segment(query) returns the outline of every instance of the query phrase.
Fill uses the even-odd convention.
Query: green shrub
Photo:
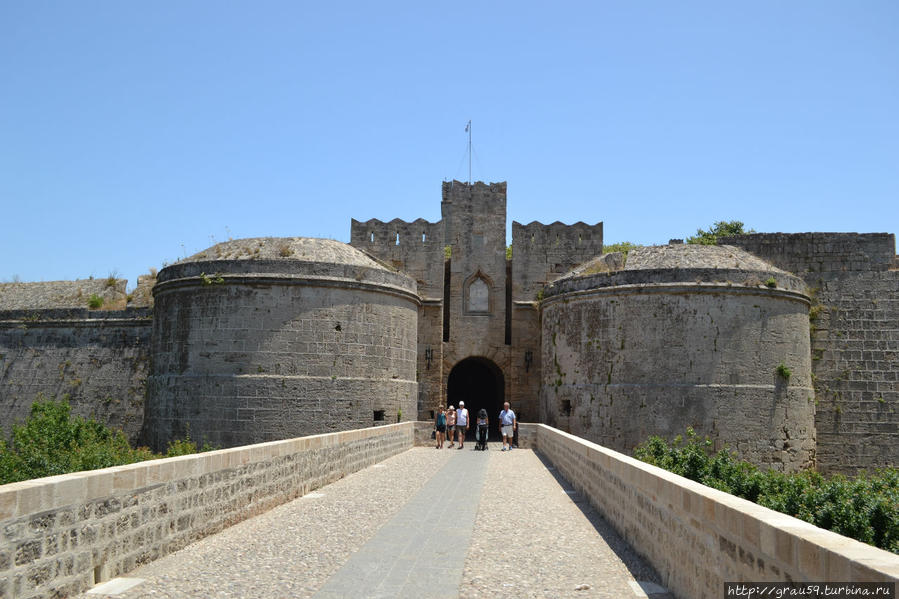
[[[623,254],[626,261],[629,251],[642,247],[641,245],[626,241],[603,245],[602,253],[605,254],[619,252]]]
[[[698,229],[696,235],[687,238],[686,244],[716,245],[719,238],[750,233],[755,233],[754,229],[745,230],[743,221],[732,220],[734,221],[717,221],[708,230]]]
[[[765,281],[765,285],[770,288],[775,288],[777,287],[777,283],[775,278],[774,277],[770,277]]]
[[[4,442],[0,448],[0,482],[5,483],[78,471],[95,469],[136,462],[157,457],[145,448],[132,449],[123,432],[109,428],[95,421],[71,415],[68,401],[37,401],[32,405],[30,416],[24,425],[13,425],[10,444]]]
[[[202,271],[200,275],[201,285],[219,285],[224,283],[224,279],[218,272],[213,275],[209,275]]]
[[[66,397],[61,401],[45,401],[39,396],[38,400],[32,405],[30,415],[24,424],[13,425],[10,442],[0,440],[0,484],[73,472],[103,468],[163,457],[145,448],[132,448],[123,432],[108,427],[94,420],[71,414],[71,409]],[[169,445],[169,456],[197,452],[196,445],[188,438],[183,441],[175,441]],[[205,444],[200,451],[215,449]]]
[[[189,426],[183,439],[177,439],[169,442],[167,446],[165,457],[173,457],[192,454],[200,452],[206,452],[218,449],[205,441],[199,448],[196,443],[190,437]]]
[[[791,369],[782,362],[776,368],[776,374],[781,377],[788,380],[791,377],[792,373]]]
[[[96,294],[92,294],[88,300],[88,307],[91,309],[98,309],[102,306],[104,302],[103,298]]]
[[[688,427],[685,438],[678,435],[670,444],[655,435],[634,450],[635,457],[690,479],[806,521],[817,526],[899,554],[899,469],[889,468],[851,478],[837,475],[827,478],[811,470],[790,474],[774,471],[763,471],[748,462],[739,460],[726,448],[713,453],[708,438],[701,439]]]

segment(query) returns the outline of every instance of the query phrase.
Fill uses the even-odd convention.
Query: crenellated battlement
[[[373,218],[366,221],[351,220],[351,245],[361,248],[385,247],[403,245],[422,245],[432,242],[440,243],[442,239],[442,221],[432,222],[420,218],[410,222],[397,218],[387,222]]]
[[[601,254],[603,247],[603,222],[592,225],[580,221],[570,225],[558,221],[548,224],[533,221],[525,225],[512,221],[513,269],[513,296],[515,300],[526,301],[533,300],[542,287],[582,263]]]
[[[442,185],[442,193],[443,201],[464,200],[468,200],[479,195],[492,194],[490,195],[500,194],[505,197],[507,190],[507,182],[486,182],[476,181],[471,184],[456,180],[450,181],[444,181]]]
[[[442,293],[444,243],[444,230],[442,220],[434,223],[420,218],[410,222],[397,218],[387,222],[373,218],[366,221],[351,220],[351,245],[416,279],[420,296],[428,298],[441,297]]]

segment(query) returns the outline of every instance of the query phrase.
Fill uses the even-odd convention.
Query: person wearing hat
[[[509,401],[504,403],[504,408],[500,413],[500,421],[503,444],[502,451],[511,450],[514,436],[514,430],[517,429],[517,421],[515,413],[511,410]]]
[[[451,404],[447,407],[446,418],[446,424],[448,436],[447,438],[450,442],[448,448],[454,447],[454,441],[456,418],[456,414],[455,407]]]
[[[459,437],[459,445],[458,449],[463,449],[465,434],[469,427],[469,411],[464,407],[465,405],[464,401],[460,401],[458,410],[456,412],[456,425],[455,429]]]

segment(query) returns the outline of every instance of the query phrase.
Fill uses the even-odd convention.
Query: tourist
[[[446,422],[448,434],[448,439],[450,443],[448,447],[450,448],[454,447],[456,418],[456,413],[455,408],[451,403],[447,410],[447,422]]]
[[[438,409],[435,418],[435,427],[436,449],[442,449],[444,445],[447,423],[446,415],[443,405],[437,407]]]
[[[504,402],[504,408],[499,414],[502,435],[503,445],[502,451],[511,450],[513,440],[514,432],[517,428],[516,414],[510,408],[510,402]]]
[[[481,408],[478,414],[477,421],[476,438],[477,442],[476,447],[477,450],[487,450],[487,441],[489,425],[489,418],[486,409]]]
[[[469,427],[469,413],[465,406],[464,400],[459,402],[459,407],[456,414],[456,424],[455,429],[459,438],[459,445],[458,449],[463,450],[465,434]]]

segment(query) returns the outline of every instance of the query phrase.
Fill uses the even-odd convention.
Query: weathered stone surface
[[[447,398],[448,379],[456,366],[470,358],[487,365],[501,376],[501,395],[475,399],[476,407],[486,407],[495,419],[503,400],[510,400],[516,411],[525,418],[536,419],[539,375],[539,314],[534,303],[539,286],[601,250],[602,226],[530,223],[526,227],[513,222],[513,260],[506,259],[506,183],[465,183],[454,181],[442,184],[442,219],[434,224],[426,221],[352,221],[351,244],[415,277],[424,302],[419,313],[418,368],[419,393],[418,417],[432,419],[435,406],[462,398]],[[550,255],[538,249],[552,238],[556,250]]]
[[[899,562],[893,554],[705,486],[545,425],[531,425],[535,430],[538,449],[559,471],[660,575],[675,597],[720,598],[726,581],[778,581],[819,582],[823,580],[899,582]]]
[[[808,330],[808,299],[801,294],[766,287],[714,283],[715,269],[705,268],[696,270],[655,268],[559,280],[549,290],[543,304],[543,377],[541,421],[616,450],[628,452],[654,434],[670,439],[692,426],[698,434],[711,436],[718,447],[729,446],[745,459],[779,469],[794,470],[814,464],[815,431]],[[791,369],[789,378],[777,373],[780,363]],[[744,272],[728,270],[732,279],[746,278]],[[667,258],[648,262],[671,265]],[[780,273],[781,284],[787,284],[787,273]]]
[[[737,247],[724,245],[713,246],[707,245],[687,244],[685,245],[643,246],[630,250],[624,270],[634,270],[683,268],[692,269],[715,269],[753,271],[769,271],[772,276],[786,273],[767,262]]]
[[[899,465],[899,302],[899,283],[894,234],[805,233],[801,234],[755,234],[727,238],[726,243],[742,248],[802,277],[807,285],[812,301],[810,315],[812,365],[816,398],[817,466],[821,471],[851,473],[861,470]]]
[[[138,440],[143,422],[145,391],[150,359],[149,344],[152,327],[151,311],[144,309],[132,309],[113,311],[78,309],[13,310],[0,312],[0,431],[6,437],[13,423],[25,421],[36,398],[59,399],[67,396],[75,414],[96,419],[112,427],[122,429],[133,443]]]
[[[155,290],[156,314],[152,343],[153,369],[149,382],[144,441],[154,448],[163,449],[169,441],[190,434],[192,438],[227,447],[317,433],[358,428],[416,418],[416,363],[418,299],[413,281],[382,266],[352,247],[332,241],[291,238],[280,240],[246,240],[224,243],[160,272]],[[223,259],[235,252],[249,258]]]
[[[7,492],[24,493],[30,488],[41,487],[52,500],[47,510],[32,514],[28,505],[18,501],[18,514],[0,521],[0,529],[16,532],[0,542],[0,568],[8,579],[16,580],[12,597],[67,596],[84,590],[94,583],[124,574],[142,564],[182,548],[188,544],[410,448],[413,444],[413,422],[290,440],[141,463],[104,470],[48,478],[4,486]],[[89,479],[105,476],[108,472],[131,473],[130,484],[101,497],[73,496],[65,492],[67,479]],[[73,521],[68,515],[84,511],[85,521]]]
[[[797,410],[808,384],[765,382],[748,386],[738,381],[770,377],[770,345],[800,335],[797,317],[767,318],[760,340],[730,336],[748,358],[715,362],[722,352],[704,342],[721,336],[691,310],[719,310],[728,327],[758,331],[751,310],[728,314],[727,303],[753,294],[788,301],[792,293],[808,295],[815,423],[810,432],[773,439],[764,463],[815,462],[819,470],[848,473],[899,462],[899,267],[893,234],[755,234],[722,238],[720,246],[669,245],[633,249],[625,264],[619,254],[602,255],[603,224],[512,223],[512,258],[506,256],[506,183],[443,183],[441,221],[352,221],[351,244],[304,238],[256,238],[223,242],[154,274],[142,276],[134,293],[125,296],[125,282],[114,278],[65,282],[0,284],[0,431],[25,418],[36,397],[69,398],[74,412],[122,429],[135,442],[147,417],[145,437],[157,448],[189,431],[194,438],[229,445],[432,416],[436,406],[447,402],[450,377],[478,379],[471,366],[485,367],[491,374],[464,389],[470,408],[486,407],[494,420],[501,400],[509,400],[523,421],[546,418],[564,428],[584,430],[608,417],[614,430],[625,414],[624,397],[651,413],[613,434],[625,446],[645,430],[672,431],[687,420],[705,423],[722,443],[742,443],[715,426],[755,428],[756,405],[771,396],[775,421],[788,404],[789,421],[807,419],[807,408]],[[540,348],[580,317],[583,326],[628,330],[624,350],[569,345],[570,358],[613,373],[564,370],[573,379],[555,407],[548,406],[547,382],[556,382],[558,368]],[[724,383],[693,380],[700,369],[729,372]],[[608,317],[597,325],[583,305],[606,303]],[[625,374],[659,362],[656,375],[641,374],[635,387]],[[102,310],[89,310],[85,303],[94,294],[104,298]],[[673,348],[683,350],[674,370],[665,365]],[[654,319],[661,313],[674,324],[670,332]],[[746,400],[725,399],[722,384]],[[585,413],[587,396],[605,398]],[[149,289],[154,286],[162,304],[154,307]],[[639,324],[608,319],[643,318]],[[150,362],[159,365],[148,382]],[[675,401],[689,397],[690,410]]]
[[[94,294],[103,300],[103,305],[121,304],[121,308],[125,308],[127,280],[112,277],[101,279],[85,279],[69,281],[0,283],[0,311],[87,308],[89,300]]]

